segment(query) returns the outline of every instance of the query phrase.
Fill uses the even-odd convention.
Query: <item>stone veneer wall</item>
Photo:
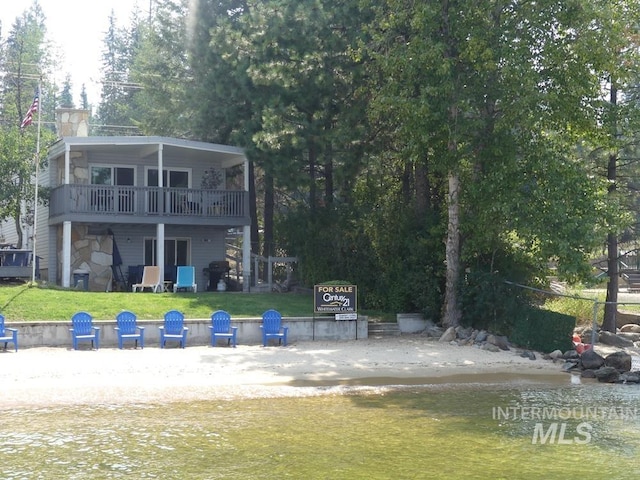
[[[73,224],[71,235],[71,280],[73,288],[73,271],[79,269],[89,271],[89,291],[105,291],[111,280],[111,270],[113,247],[113,240],[111,236],[104,234],[89,234],[89,225]],[[89,132],[89,110],[66,108],[56,109],[56,129],[59,137],[87,137]],[[85,152],[70,152],[70,184],[89,184],[89,177],[88,160]],[[63,155],[59,159],[57,180],[59,185],[64,184],[64,165],[65,159]],[[62,271],[61,259],[62,229],[58,230],[59,271]]]
[[[70,177],[69,182],[72,184],[89,184],[89,176],[88,161],[85,153],[75,152],[70,152]],[[64,163],[65,159],[62,155],[58,160],[57,179],[57,185],[62,185],[64,182]]]
[[[89,291],[106,291],[112,277],[111,264],[112,266],[113,240],[112,236],[105,234],[101,235],[89,234],[89,229],[88,225],[73,225],[71,235],[71,287],[76,288],[73,284],[73,271],[79,269],[89,271]],[[61,228],[58,245],[62,245]],[[62,259],[62,253],[60,249],[58,258]],[[62,270],[60,262],[60,272]]]
[[[59,137],[75,136],[80,137],[87,137],[89,132],[89,110],[65,108],[56,109],[56,128]]]

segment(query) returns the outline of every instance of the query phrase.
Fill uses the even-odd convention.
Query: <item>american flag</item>
[[[33,101],[21,123],[20,128],[22,129],[32,124],[33,119],[33,115],[38,112],[39,98],[39,93],[37,90],[33,100]]]

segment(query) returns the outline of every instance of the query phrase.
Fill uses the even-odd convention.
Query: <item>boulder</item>
[[[627,372],[631,370],[631,366],[632,360],[631,355],[625,352],[619,351],[620,352],[615,352],[607,356],[604,360],[605,366],[614,368],[620,372]]]
[[[455,328],[457,337],[461,339],[467,339],[471,337],[474,331],[472,327],[465,327],[459,326]]]
[[[454,327],[448,327],[439,339],[439,342],[446,343],[448,343],[456,339],[456,332]]]
[[[581,373],[581,377],[586,378],[595,378],[595,370],[590,370],[583,370]]]
[[[491,343],[488,342],[484,344],[483,343],[482,350],[485,350],[493,352],[499,352],[500,350],[501,349],[497,346]]]
[[[620,382],[625,383],[636,383],[634,384],[640,383],[640,374],[636,373],[625,372],[620,375],[619,380]]]
[[[640,341],[640,333],[626,332],[620,332],[616,334],[618,335],[617,336],[628,340],[632,342],[632,343]]]
[[[578,352],[574,349],[573,350],[569,350],[564,353],[562,357],[563,358],[568,360],[577,359],[579,358],[579,356]]]
[[[507,337],[503,336],[493,335],[488,335],[487,340],[485,340],[489,343],[494,345],[498,347],[502,350],[509,350],[509,346]]]
[[[480,330],[477,334],[475,340],[477,343],[481,343],[487,340],[488,334],[485,330]]]
[[[428,325],[424,333],[425,333],[427,337],[439,338],[442,336],[443,332],[442,328],[435,326],[435,325],[431,327]]]
[[[634,346],[632,341],[610,332],[605,331],[601,331],[599,335],[599,342],[608,345],[621,348],[633,347]]]
[[[620,374],[616,368],[608,366],[606,366],[594,371],[595,376],[599,382],[608,383],[615,383],[619,380]]]
[[[536,356],[534,352],[533,351],[525,350],[520,355],[521,357],[530,359],[531,360],[536,360]]]
[[[568,372],[577,368],[579,364],[580,363],[576,360],[570,360],[565,362],[562,366],[562,370],[566,372]]]
[[[580,357],[582,368],[586,370],[596,370],[605,365],[605,358],[601,356],[592,349],[589,349],[584,351]]]
[[[561,358],[562,358],[563,354],[564,353],[560,350],[554,350],[548,354],[549,358],[553,359],[554,360]]]

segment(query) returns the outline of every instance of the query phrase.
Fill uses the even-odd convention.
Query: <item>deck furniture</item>
[[[262,324],[260,328],[262,329],[263,346],[267,346],[268,339],[278,339],[279,344],[287,345],[287,341],[288,327],[281,327],[281,314],[275,310],[271,309],[264,312],[262,316]]]
[[[167,340],[174,340],[179,342],[181,348],[185,348],[188,328],[184,326],[184,315],[180,312],[176,310],[170,310],[164,314],[164,325],[159,327],[160,331],[160,347],[164,348]]]
[[[78,342],[83,341],[91,341],[92,348],[99,349],[99,337],[100,327],[93,326],[92,321],[92,317],[89,313],[82,311],[75,313],[72,317],[72,328],[69,329],[72,336],[72,345],[74,350],[78,350]]]
[[[155,293],[163,291],[163,282],[160,276],[160,267],[156,266],[144,266],[143,274],[141,282],[136,284],[132,284],[132,291],[136,292],[137,290],[144,291],[145,288],[149,288]]]
[[[237,333],[238,327],[234,326],[231,326],[231,315],[227,312],[223,310],[218,310],[211,315],[211,324],[209,327],[211,331],[211,343],[212,347],[215,347],[218,339],[227,339],[227,345],[232,345],[234,349],[237,344]]]
[[[183,289],[190,290],[195,293],[197,292],[197,284],[195,280],[195,267],[191,266],[177,266],[176,280],[173,286],[173,291],[174,293],[178,291],[178,289]]]
[[[140,346],[142,350],[144,347],[144,327],[137,326],[137,317],[133,312],[127,311],[121,311],[116,317],[117,326],[115,328],[118,338],[118,348],[123,350],[123,342],[126,340],[135,340],[135,349],[138,345],[138,341],[140,341]]]
[[[0,315],[0,342],[4,342],[4,350],[7,350],[8,343],[13,343],[16,353],[18,350],[18,341],[17,336],[18,330],[14,328],[10,328],[5,326],[5,317],[2,315]]]

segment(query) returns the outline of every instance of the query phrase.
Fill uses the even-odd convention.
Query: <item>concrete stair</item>
[[[399,336],[401,333],[398,324],[394,322],[368,322],[368,336],[371,338],[376,338],[392,336]]]

